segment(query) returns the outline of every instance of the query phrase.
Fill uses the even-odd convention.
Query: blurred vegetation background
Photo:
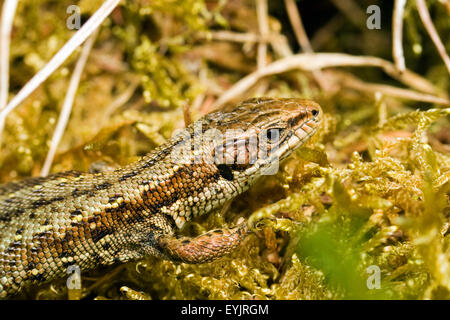
[[[100,160],[121,165],[134,161],[168,139],[173,131],[184,126],[183,107],[187,105],[193,120],[223,105],[256,96],[301,97],[319,101],[325,113],[323,128],[311,141],[283,163],[277,175],[262,178],[261,183],[239,197],[227,208],[196,219],[181,232],[187,235],[194,235],[213,228],[231,225],[241,216],[249,218],[256,230],[237,251],[228,257],[203,265],[179,264],[154,258],[93,271],[83,275],[83,291],[67,292],[64,279],[25,292],[23,297],[35,299],[75,298],[118,299],[450,299],[449,199],[450,183],[449,70],[424,25],[422,1],[407,1],[402,15],[403,33],[401,39],[406,70],[393,63],[393,1],[320,0],[314,1],[218,0],[123,0],[100,27],[80,80],[68,122],[51,167],[52,172],[74,169],[86,171],[92,162]],[[59,118],[71,76],[82,49],[78,48],[56,72],[7,117],[1,139],[0,182],[40,175]],[[9,100],[61,49],[76,31],[67,29],[67,8],[75,2],[62,0],[25,0],[18,3],[12,26],[9,60]],[[450,52],[450,1],[426,0],[426,7],[445,51]],[[104,2],[98,0],[77,1],[83,25]],[[381,29],[368,29],[366,8],[375,4],[380,8]],[[289,66],[293,59],[309,56],[308,63]],[[250,87],[239,81],[245,79],[255,79]],[[275,63],[281,68],[264,74]],[[323,53],[338,53],[343,55],[331,56]]]

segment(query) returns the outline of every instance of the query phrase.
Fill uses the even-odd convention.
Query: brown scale
[[[70,265],[78,265],[82,271],[94,268],[99,265],[141,258],[147,255],[154,255],[169,259],[191,263],[200,263],[216,259],[230,252],[243,241],[248,232],[245,222],[228,229],[211,231],[193,238],[177,238],[176,230],[194,216],[214,209],[246,190],[269,164],[266,159],[258,159],[258,170],[250,170],[254,164],[249,162],[249,137],[246,130],[253,129],[257,131],[281,128],[280,146],[268,145],[268,151],[282,159],[309,137],[295,136],[305,122],[315,132],[320,122],[321,110],[317,104],[309,100],[260,98],[245,101],[233,109],[229,108],[207,115],[186,129],[191,137],[196,139],[195,125],[200,123],[203,131],[214,127],[225,135],[226,129],[243,129],[242,133],[230,140],[225,139],[220,146],[211,141],[201,141],[201,159],[214,159],[214,150],[220,150],[231,144],[232,159],[238,159],[238,143],[245,146],[244,163],[221,164],[207,163],[185,164],[171,157],[171,153],[181,140],[180,136],[175,137],[137,162],[113,171],[93,174],[74,171],[56,174],[43,178],[32,178],[0,186],[0,298],[11,296],[29,284],[45,282],[66,275],[66,268]]]

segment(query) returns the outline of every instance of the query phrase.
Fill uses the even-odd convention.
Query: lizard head
[[[276,174],[279,162],[304,143],[318,130],[322,116],[322,111],[319,105],[313,101],[298,99],[283,99],[259,98],[244,101],[233,108],[224,108],[218,111],[210,113],[174,135],[169,148],[165,146],[156,154],[163,154],[165,150],[170,150],[170,164],[173,171],[177,171],[178,176],[192,177],[192,179],[184,178],[182,191],[189,190],[194,195],[179,203],[180,208],[176,210],[170,208],[165,211],[171,215],[179,228],[193,216],[205,213],[221,205],[247,189],[262,175]]]
[[[291,98],[287,99],[255,98],[243,102],[234,108],[221,110],[210,114],[204,118],[214,133],[214,161],[221,171],[228,172],[228,176],[245,175],[246,177],[254,175],[274,174],[278,168],[278,162],[285,158],[294,150],[304,143],[318,130],[322,117],[322,110],[318,104],[309,100]]]

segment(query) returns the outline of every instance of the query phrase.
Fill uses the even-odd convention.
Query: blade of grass
[[[50,170],[57,149],[68,122],[72,108],[76,92],[78,88],[81,76],[88,58],[90,52],[98,33],[98,28],[88,39],[85,43],[79,58],[74,69],[68,88],[60,115],[53,135],[48,153],[40,174],[42,176],[47,176]]]
[[[445,47],[442,42],[434,26],[425,2],[424,0],[416,0],[417,8],[422,21],[428,33],[440,55],[445,64],[448,71],[450,74],[450,58],[446,52]]]
[[[20,104],[40,85],[56,70],[60,67],[65,60],[92,34],[109,15],[115,7],[119,4],[120,0],[107,0],[102,5],[89,19],[75,34],[53,57],[39,72],[34,75],[32,79],[28,81],[22,89],[14,96],[6,107],[0,111],[0,123],[5,120],[6,116]],[[0,136],[3,134],[0,131]]]
[[[399,71],[402,72],[405,70],[405,60],[403,52],[402,40],[403,30],[403,18],[404,8],[407,0],[395,0],[394,13],[393,11],[392,23],[393,33],[392,31],[393,41],[392,46],[393,54],[393,58],[396,66]]]
[[[6,107],[8,97],[9,87],[9,65],[10,47],[10,43],[11,31],[14,17],[17,6],[17,0],[6,0],[3,4],[0,31],[0,100],[0,111]],[[4,119],[0,118],[0,134],[3,130],[4,124]],[[0,147],[1,145],[1,133],[0,135]]]

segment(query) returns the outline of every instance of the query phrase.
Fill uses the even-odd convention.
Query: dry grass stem
[[[416,0],[416,3],[419,14],[423,23],[435,46],[444,62],[449,73],[450,73],[450,59],[440,38],[435,28],[424,0]]]
[[[258,24],[259,30],[261,37],[266,38],[269,33],[269,28],[267,16],[268,12],[267,4],[267,0],[257,0],[257,12]],[[257,60],[258,68],[261,68],[267,65],[267,45],[264,41],[258,44],[258,56]]]
[[[0,123],[5,120],[6,116],[20,104],[40,85],[57,69],[58,69],[67,58],[92,34],[109,15],[115,7],[119,4],[120,0],[107,0],[75,34],[53,57],[38,73],[34,75],[32,79],[28,81],[20,91],[14,96],[6,107],[0,111]],[[3,134],[0,131],[0,136]]]
[[[280,34],[274,33],[270,33],[263,36],[263,35],[251,33],[241,33],[230,31],[212,31],[210,32],[200,32],[196,34],[196,37],[200,39],[212,40],[221,41],[226,41],[242,43],[256,43],[271,42],[275,40],[284,37]]]
[[[297,41],[305,53],[312,53],[313,51],[309,40],[303,25],[300,14],[299,14],[297,6],[294,0],[286,0],[284,1],[290,22],[297,40]]]
[[[403,36],[403,16],[405,4],[406,4],[406,0],[395,0],[393,16],[392,20],[393,38],[392,51],[393,49],[393,58],[396,66],[399,71],[402,72],[405,70],[405,60],[403,52],[402,40]]]
[[[50,144],[50,148],[48,152],[40,174],[42,176],[47,176],[49,172],[60,141],[66,128],[70,115],[75,97],[76,92],[78,88],[81,77],[90,52],[98,33],[98,28],[88,39],[84,45],[82,51],[74,69],[67,91],[61,112]]]
[[[285,4],[289,19],[298,43],[305,53],[314,53],[308,37],[305,30],[302,22],[301,17],[296,4],[293,0],[285,0]],[[312,72],[315,79],[321,88],[326,88],[325,81],[319,69]]]
[[[268,12],[267,0],[256,0],[256,6],[258,25],[259,32],[262,37],[266,37],[269,33]],[[264,68],[267,64],[267,43],[263,42],[258,43],[257,60],[257,65],[258,69]],[[269,82],[265,81],[260,83],[257,89],[258,94],[262,94],[267,91],[268,83]]]
[[[1,22],[0,31],[0,110],[4,109],[7,103],[9,90],[9,68],[10,46],[11,31],[17,5],[17,0],[7,0],[3,3],[2,10]],[[0,148],[1,146],[1,132],[3,131],[4,123],[4,119],[0,118]]]

